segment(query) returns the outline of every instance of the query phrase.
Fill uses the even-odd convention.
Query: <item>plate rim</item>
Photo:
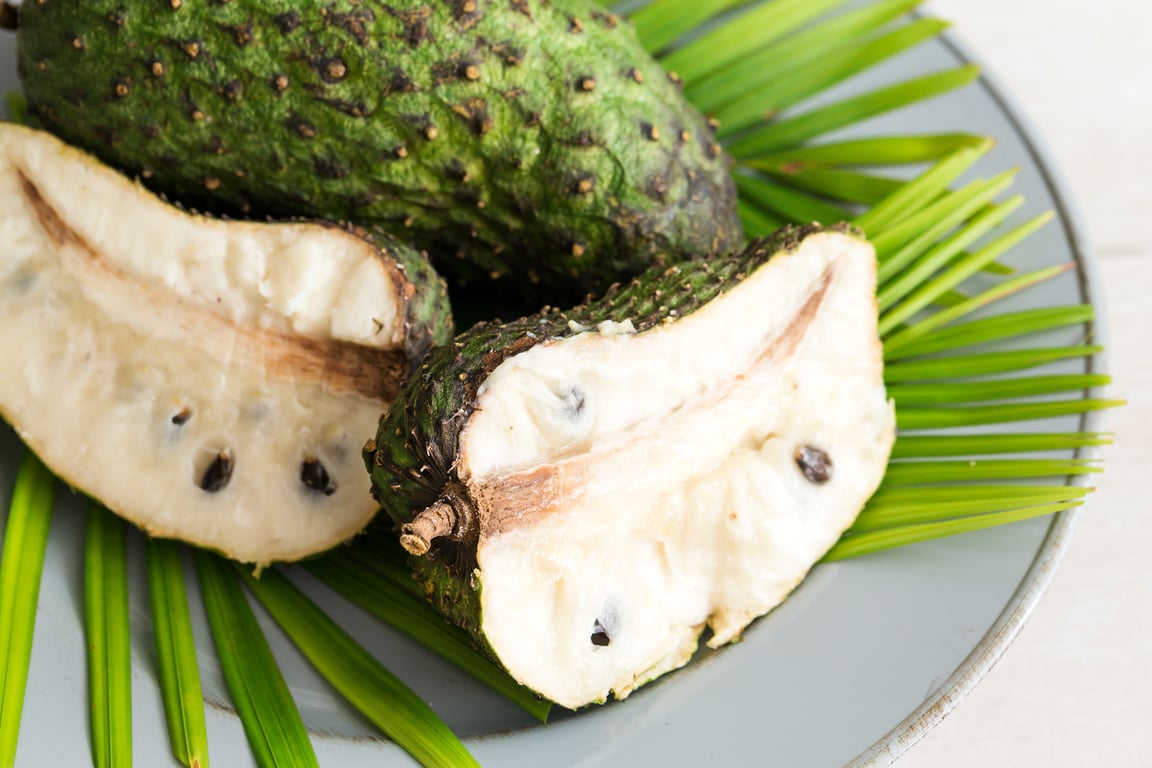
[[[924,702],[881,738],[849,763],[844,768],[883,768],[890,765],[922,739],[965,699],[1007,650],[1023,628],[1053,580],[1058,565],[1069,548],[1082,507],[1056,513],[1031,565],[1000,615],[961,664]],[[1038,129],[996,75],[953,30],[946,30],[936,39],[962,61],[979,66],[980,76],[973,85],[984,90],[1013,128],[1033,162],[1045,188],[1052,197],[1058,223],[1076,262],[1075,272],[1083,299],[1096,310],[1092,320],[1085,324],[1094,343],[1104,346],[1104,350],[1087,358],[1087,373],[1108,373],[1107,344],[1109,336],[1100,272],[1086,224],[1068,181]],[[1080,432],[1103,432],[1106,412],[1097,410],[1080,415]],[[1101,459],[1103,449],[1093,446],[1075,450],[1076,459]],[[1090,475],[1074,476],[1067,485],[1088,487]],[[1086,397],[1098,395],[1103,388],[1094,386]],[[914,16],[932,15],[914,12]]]

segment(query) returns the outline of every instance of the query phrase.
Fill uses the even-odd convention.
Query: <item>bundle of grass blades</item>
[[[1113,403],[1086,396],[1107,381],[1094,371],[1101,347],[1086,341],[1050,341],[1054,331],[1091,333],[1092,307],[1064,306],[989,314],[989,305],[1063,273],[1059,266],[1017,276],[988,258],[1012,262],[1012,252],[992,256],[976,243],[981,230],[1007,212],[995,199],[1010,187],[1011,177],[1001,176],[949,189],[986,140],[965,134],[871,136],[843,139],[859,122],[972,81],[976,72],[969,67],[921,75],[825,106],[805,107],[832,85],[940,31],[942,23],[905,19],[917,2],[882,0],[851,6],[843,0],[773,0],[764,4],[735,0],[655,0],[630,13],[644,46],[685,81],[685,92],[698,107],[719,121],[719,139],[736,161],[741,216],[749,235],[765,234],[783,223],[849,218],[874,206],[881,212],[858,219],[879,250],[887,385],[897,401],[900,431],[882,487],[826,559],[840,559],[1070,508],[1080,503],[1086,480],[1101,467],[1079,455],[1107,440],[1078,426],[1064,427],[1069,418]],[[360,548],[316,562],[316,573],[337,589],[362,596],[374,614],[410,628],[419,605],[406,583],[398,549],[366,554]],[[870,169],[947,160],[912,185]],[[4,698],[4,754],[14,754],[19,700]],[[7,554],[3,566],[25,596],[39,565],[34,559],[21,571]],[[27,661],[9,653],[4,660],[6,691],[27,672]],[[191,676],[199,675],[193,657],[162,650],[160,655]],[[983,271],[975,279],[994,285],[971,294],[961,280],[975,268]],[[301,725],[295,731],[270,733],[282,745],[309,739]],[[175,752],[183,764],[207,765],[201,756]],[[241,667],[251,661],[242,647],[231,650]],[[13,509],[26,510],[23,492],[17,492]],[[1003,249],[1014,240],[984,235]],[[428,633],[415,632],[423,643],[435,644]],[[1033,420],[1023,428],[1012,422],[1022,416]]]

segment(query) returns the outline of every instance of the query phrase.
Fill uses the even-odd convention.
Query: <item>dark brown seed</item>
[[[816,484],[823,484],[831,480],[833,467],[830,457],[824,450],[810,445],[796,447],[793,457],[796,464],[807,479]]]
[[[300,479],[303,484],[314,491],[320,492],[327,496],[334,495],[337,486],[331,481],[330,477],[322,463],[317,459],[309,458],[302,461]]]
[[[171,417],[171,423],[179,427],[185,424],[192,418],[192,412],[189,408],[185,407]]]
[[[216,493],[224,489],[229,483],[233,473],[235,462],[230,450],[226,448],[221,450],[212,462],[207,467],[200,480],[199,487],[209,493]]]
[[[590,637],[591,644],[600,647],[605,647],[610,644],[611,639],[607,632],[599,620],[595,620],[593,631]]]

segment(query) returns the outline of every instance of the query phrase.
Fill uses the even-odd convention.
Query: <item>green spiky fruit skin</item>
[[[382,417],[376,438],[364,448],[365,463],[372,477],[373,493],[385,514],[397,528],[443,496],[454,483],[460,436],[475,408],[480,386],[502,362],[538,344],[570,337],[602,322],[631,320],[639,333],[657,326],[673,324],[726,293],[778,254],[794,252],[807,237],[820,232],[837,231],[863,238],[863,234],[845,223],[832,226],[786,227],[769,237],[755,240],[739,253],[707,260],[696,260],[648,271],[627,284],[614,286],[600,300],[565,311],[551,308],[509,323],[481,323],[457,336],[448,344],[432,349],[418,369],[407,380],[389,412]],[[423,586],[426,597],[447,619],[468,631],[481,648],[488,649],[480,623],[480,582],[472,575],[476,565],[475,540],[459,542],[436,538],[428,557],[410,557],[415,576]],[[374,535],[396,535],[378,526]]]
[[[397,286],[399,294],[404,302],[404,315],[405,331],[404,354],[413,367],[422,360],[431,347],[445,343],[454,334],[455,324],[446,281],[432,266],[426,252],[418,251],[408,244],[377,228],[343,225],[351,233],[371,243],[381,254],[383,258],[391,259],[402,278],[402,284]]]
[[[18,66],[33,118],[46,128],[186,204],[231,215],[324,217],[379,225],[431,252],[438,267],[456,281],[497,279],[546,300],[574,302],[658,263],[737,248],[743,242],[728,164],[706,121],[681,95],[678,84],[639,46],[631,26],[589,0],[446,0],[441,2],[340,0],[186,2],[182,0],[51,0],[23,4],[20,20]]]

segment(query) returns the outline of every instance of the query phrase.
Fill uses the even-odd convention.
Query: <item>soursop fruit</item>
[[[216,220],[184,212],[47,133],[0,122],[0,360],[0,414],[58,475],[153,535],[179,538],[255,564],[296,559],[331,547],[359,532],[377,511],[359,453],[412,367],[430,345],[450,338],[452,324],[443,285],[420,254],[367,233],[312,223],[253,223]]]
[[[394,522],[434,605],[473,635],[514,678],[554,702],[573,708],[619,696],[688,661],[707,628],[714,648],[736,639],[748,624],[784,599],[855,518],[883,476],[894,438],[894,411],[885,394],[877,322],[875,253],[856,231],[843,227],[789,229],[736,255],[654,270],[587,306],[567,312],[552,310],[511,323],[479,325],[430,352],[364,450],[376,497]]]
[[[591,0],[452,0],[447,2],[335,0],[248,3],[133,0],[56,0],[23,5],[19,25],[19,71],[32,116],[38,123],[183,202],[232,214],[305,215],[377,224],[429,251],[441,271],[464,282],[492,279],[547,302],[575,301],[654,264],[739,247],[742,237],[729,165],[707,122],[681,95],[678,82],[643,51],[629,25]]]

